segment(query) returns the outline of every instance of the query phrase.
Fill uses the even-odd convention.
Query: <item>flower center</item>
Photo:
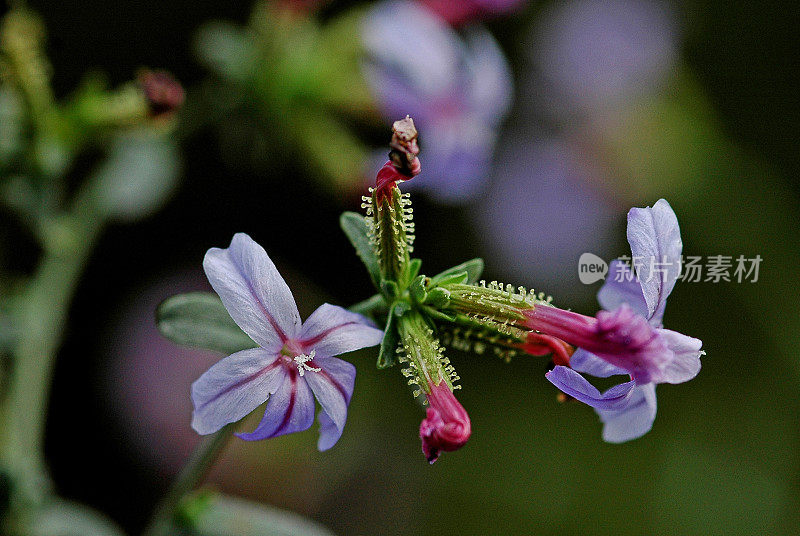
[[[312,367],[306,363],[312,361],[315,355],[315,350],[312,350],[309,355],[301,354],[294,356],[294,362],[298,368],[299,374],[302,378],[306,371],[320,372],[322,370],[319,368]]]

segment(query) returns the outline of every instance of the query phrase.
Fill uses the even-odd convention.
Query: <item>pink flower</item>
[[[428,462],[432,464],[438,459],[440,452],[449,452],[457,450],[465,444],[471,435],[471,425],[469,417],[462,405],[458,402],[453,393],[444,381],[437,385],[430,384],[430,393],[426,394],[430,405],[427,410],[427,415],[420,425],[420,438],[422,442],[422,450]]]

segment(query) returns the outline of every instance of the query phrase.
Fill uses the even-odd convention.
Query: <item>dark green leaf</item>
[[[156,321],[161,334],[178,345],[206,349],[228,354],[257,346],[233,321],[216,294],[201,292],[192,292],[171,297],[160,304],[156,313]]]
[[[453,267],[440,273],[431,279],[431,283],[436,285],[441,284],[441,281],[461,272],[467,272],[468,276],[467,281],[469,283],[475,283],[480,277],[484,268],[484,261],[480,258],[475,258]]]
[[[396,364],[396,350],[399,340],[398,332],[397,334],[395,315],[389,313],[383,339],[379,351],[377,366],[380,369],[388,368]]]
[[[356,250],[357,253],[366,267],[375,287],[378,288],[381,280],[378,260],[369,236],[367,224],[364,216],[354,212],[344,212],[340,218],[340,224],[342,229]]]

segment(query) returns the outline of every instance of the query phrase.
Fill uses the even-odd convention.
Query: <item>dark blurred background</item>
[[[429,467],[421,455],[417,432],[422,413],[395,370],[376,371],[372,351],[350,356],[360,372],[346,430],[335,450],[317,453],[313,431],[260,443],[233,442],[211,477],[212,486],[310,516],[341,534],[796,534],[800,528],[800,367],[797,355],[798,225],[800,184],[799,13],[795,2],[720,1],[665,4],[677,56],[649,102],[632,104],[635,119],[571,122],[571,114],[547,108],[548,85],[538,82],[549,64],[538,48],[559,19],[560,3],[531,2],[519,13],[487,22],[509,60],[516,86],[511,114],[502,127],[495,159],[519,165],[495,165],[482,195],[461,206],[444,205],[422,194],[416,196],[417,250],[429,274],[476,255],[487,258],[487,279],[499,278],[552,293],[558,305],[593,314],[597,287],[578,283],[577,255],[588,250],[607,258],[630,253],[625,240],[625,211],[667,197],[679,216],[687,255],[763,256],[758,283],[678,283],[667,312],[666,326],[702,339],[707,352],[700,375],[687,385],[659,387],[659,413],[651,433],[623,446],[602,443],[598,419],[588,406],[556,403],[556,392],[543,377],[547,363],[530,358],[510,362],[451,352],[464,386],[459,398],[471,415],[474,435],[466,447]],[[235,231],[246,231],[267,249],[294,291],[303,316],[325,301],[346,305],[370,296],[370,284],[337,223],[341,210],[358,210],[359,196],[335,196],[312,180],[303,163],[280,158],[256,170],[230,164],[213,129],[200,127],[183,136],[184,167],[182,187],[162,211],[142,223],[112,226],[101,240],[77,293],[57,368],[48,423],[47,454],[60,493],[102,509],[130,531],[140,530],[148,513],[197,439],[190,427],[189,384],[217,357],[177,348],[159,338],[152,321],[154,305],[171,294],[207,286],[199,265],[206,248],[226,245]],[[46,19],[56,91],[63,95],[76,86],[86,70],[103,70],[114,84],[124,82],[141,66],[169,69],[192,92],[208,74],[192,53],[193,33],[209,18],[244,23],[252,10],[248,3],[167,1],[28,2]],[[600,161],[605,167],[583,186],[604,207],[596,214],[568,192],[542,186],[559,166],[538,166],[547,157],[561,163],[564,144],[579,162]],[[504,199],[521,197],[504,188],[510,171],[532,174],[520,188],[533,199],[530,206],[503,206]],[[321,15],[330,18],[356,3],[332,2]],[[606,9],[638,9],[633,2],[611,2]],[[368,129],[361,134],[379,144],[380,131]],[[565,235],[561,221],[583,222]],[[491,230],[491,221],[504,222],[500,233]]]

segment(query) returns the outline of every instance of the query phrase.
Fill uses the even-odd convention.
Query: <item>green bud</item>
[[[436,287],[428,290],[426,303],[436,308],[441,309],[448,307],[450,302],[451,294],[449,290],[441,287]]]
[[[409,287],[409,289],[412,299],[417,303],[424,303],[427,298],[426,281],[426,277],[423,275],[419,275],[414,279]]]

